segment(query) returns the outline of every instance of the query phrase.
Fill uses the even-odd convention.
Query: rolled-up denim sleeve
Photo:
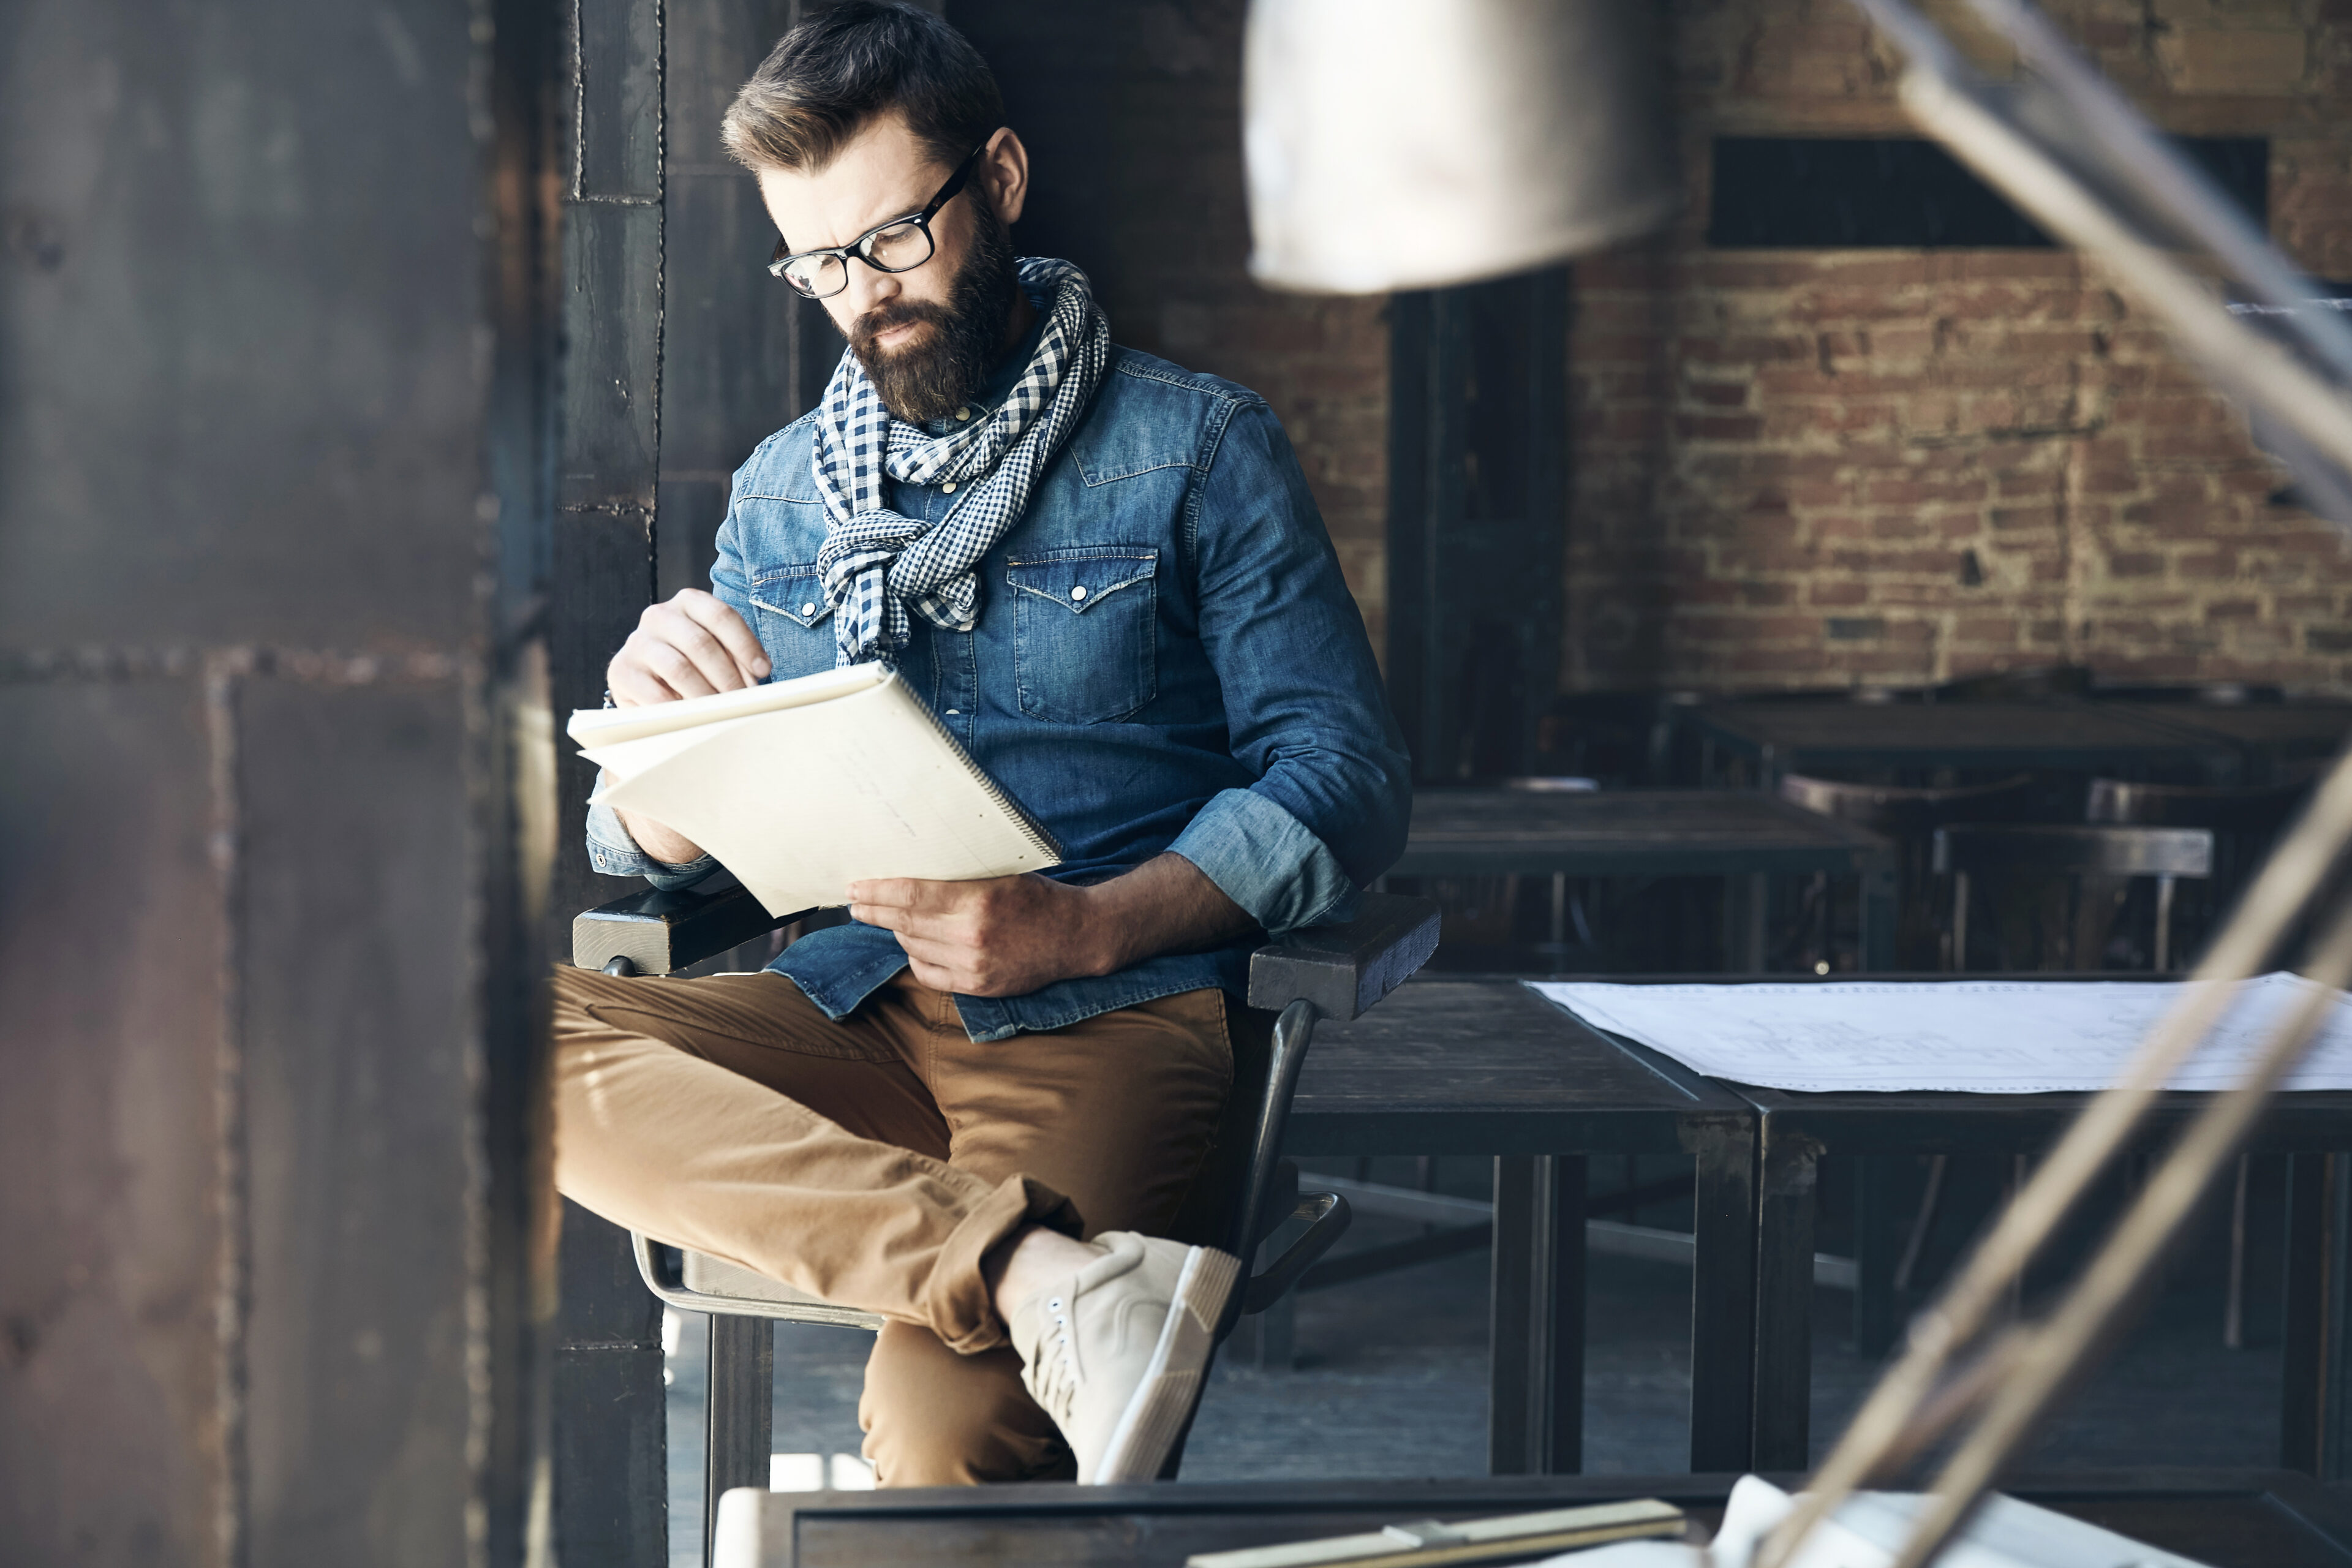
[[[1214,795],[1171,846],[1271,932],[1350,918],[1359,889],[1391,866],[1402,849],[1411,810],[1410,763],[1388,703],[1363,622],[1289,443],[1267,406],[1253,402],[1235,411],[1202,481],[1191,542],[1198,570],[1200,636],[1223,688],[1231,752],[1257,779],[1250,787]]]
[[[719,866],[714,858],[707,854],[685,864],[667,863],[646,853],[635,840],[617,814],[609,805],[591,804],[586,823],[586,841],[592,867],[601,874],[614,876],[641,875],[664,891],[684,888],[710,874]]]

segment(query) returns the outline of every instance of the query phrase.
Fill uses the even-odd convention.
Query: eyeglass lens
[[[859,247],[860,255],[881,271],[898,273],[920,266],[930,258],[934,247],[926,225],[912,221],[892,226],[866,237]],[[814,254],[793,258],[783,269],[784,278],[797,289],[813,298],[828,297],[847,286],[846,258],[834,254]]]

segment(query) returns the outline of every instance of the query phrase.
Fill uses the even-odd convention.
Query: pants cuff
[[[942,1246],[932,1270],[924,1302],[931,1329],[950,1349],[964,1355],[1005,1343],[1008,1329],[992,1305],[982,1266],[991,1251],[1020,1229],[1035,1223],[1076,1237],[1083,1233],[1082,1218],[1068,1199],[1030,1178],[1015,1174],[1001,1184],[962,1219]]]

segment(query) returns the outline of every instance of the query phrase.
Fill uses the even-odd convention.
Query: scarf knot
[[[812,460],[815,484],[826,509],[826,535],[817,564],[834,616],[838,667],[898,657],[911,637],[910,610],[943,629],[968,633],[976,626],[979,607],[978,563],[1024,515],[1035,480],[1066,441],[1099,384],[1108,356],[1108,328],[1083,272],[1065,260],[1031,258],[1018,263],[1023,286],[1052,292],[1041,341],[1010,394],[989,416],[938,437],[890,416],[853,351],[845,351],[821,401]],[[921,523],[887,507],[884,476],[902,483],[967,486],[938,524]]]

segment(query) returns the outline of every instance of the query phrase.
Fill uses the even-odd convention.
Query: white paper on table
[[[1575,982],[1527,983],[1591,1025],[1656,1049],[1706,1076],[1759,1087],[1809,1092],[1918,1090],[2009,1093],[2101,1090],[2113,1085],[2152,1026],[2189,982],[2075,982],[1986,978],[1979,981],[1629,984]],[[2242,1078],[2272,1028],[2315,983],[2282,972],[2238,984],[2239,994],[2207,1044],[2170,1081],[2175,1089],[2209,1090],[2229,1088]],[[2307,1090],[2352,1089],[2352,1007],[2339,993],[2333,1015],[2284,1089]]]

